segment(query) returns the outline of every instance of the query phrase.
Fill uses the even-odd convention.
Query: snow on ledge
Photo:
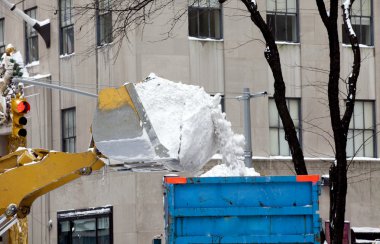
[[[201,38],[193,37],[189,36],[188,39],[188,40],[195,41],[202,41],[217,42],[222,42],[225,40],[223,39],[219,39],[205,38]]]
[[[379,242],[373,240],[359,239],[354,240],[357,242],[355,243],[374,243],[375,244]]]
[[[37,74],[33,76],[28,77],[28,79],[33,80],[47,78],[51,77],[51,74],[49,73],[47,74]]]
[[[299,46],[300,44],[300,42],[292,42],[280,41],[276,41],[274,42],[278,45],[294,45]]]
[[[351,227],[351,228],[355,233],[359,232],[357,233],[380,233],[380,228],[366,227]]]
[[[39,60],[35,61],[34,61],[25,65],[26,68],[35,67],[33,66],[38,66],[40,64]]]
[[[114,42],[109,42],[111,43],[104,43],[96,46],[97,49],[100,49],[112,46],[114,45]]]
[[[292,158],[293,157],[289,156],[253,156],[252,159],[255,160],[290,160],[291,162]],[[347,161],[352,161],[350,160],[357,161],[367,161],[380,162],[380,158],[362,157],[356,157],[352,158],[347,158]],[[305,161],[334,161],[335,159],[336,158],[330,157],[304,157]]]
[[[40,26],[42,26],[50,23],[50,19],[47,19],[43,21],[37,21]]]
[[[359,44],[359,47],[362,48],[374,49],[375,48],[374,45],[370,46],[362,44]],[[349,48],[351,48],[351,44],[348,44],[342,43],[342,47]]]
[[[67,54],[64,54],[60,55],[60,59],[63,59],[71,57],[75,55],[75,52],[74,52],[70,54],[65,53]]]

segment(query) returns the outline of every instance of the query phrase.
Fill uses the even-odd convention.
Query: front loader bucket
[[[92,132],[95,145],[102,154],[111,159],[124,163],[134,163],[139,162],[145,163],[166,160],[170,160],[168,151],[160,142],[146,112],[132,83],[128,83],[118,88],[108,88],[103,90],[99,93],[97,110],[96,110],[92,126]]]

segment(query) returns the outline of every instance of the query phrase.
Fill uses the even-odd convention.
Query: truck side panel
[[[305,243],[319,243],[319,236],[320,226],[318,208],[319,183],[314,176],[304,178],[295,176],[273,176],[269,177],[223,177],[201,178],[165,178],[165,212],[167,244],[194,243]]]

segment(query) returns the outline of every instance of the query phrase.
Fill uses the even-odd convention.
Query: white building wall
[[[237,0],[227,1],[223,9],[223,41],[201,41],[188,38],[187,15],[182,18],[175,27],[170,37],[166,38],[163,34],[169,25],[168,21],[176,11],[186,6],[186,1],[176,1],[173,9],[168,9],[150,25],[145,26],[143,34],[141,28],[130,32],[129,42],[123,42],[120,49],[116,44],[97,48],[95,44],[95,22],[75,16],[75,54],[61,58],[59,51],[59,19],[57,1],[39,0],[25,0],[18,6],[26,9],[37,6],[37,15],[40,20],[49,18],[51,22],[51,47],[47,50],[43,40],[39,36],[39,64],[28,69],[32,76],[37,74],[50,75],[52,83],[96,93],[102,88],[119,86],[126,82],[142,81],[151,72],[168,79],[203,86],[207,92],[225,94],[226,113],[235,131],[241,133],[243,125],[242,103],[235,99],[246,86],[253,92],[266,91],[273,95],[273,78],[263,54],[265,47],[261,33],[250,20],[244,6]],[[114,205],[114,231],[115,243],[149,243],[153,235],[162,233],[163,229],[160,184],[160,174],[147,175],[122,172],[111,172],[104,175],[98,173],[93,176],[82,178],[37,200],[33,207],[30,228],[31,243],[56,243],[56,210],[102,206],[108,204]],[[329,55],[327,34],[313,0],[303,0],[299,2],[300,14],[300,45],[279,44],[283,74],[287,87],[286,96],[301,98],[301,111],[303,122],[302,142],[305,156],[312,157],[333,156],[332,142],[327,97]],[[76,106],[76,131],[78,152],[87,150],[91,139],[90,128],[96,101],[92,98],[42,88],[32,87],[26,89],[32,108],[30,115],[28,143],[29,147],[44,147],[62,151],[61,110]],[[347,215],[356,225],[379,225],[369,211],[379,212],[375,205],[376,191],[380,186],[377,178],[372,178],[378,164],[364,164],[363,175],[368,176],[362,183],[350,184]],[[380,121],[379,100],[380,88],[376,81],[378,76],[380,28],[377,21],[380,11],[380,1],[373,0],[375,47],[361,48],[363,61],[358,86],[358,98],[376,100],[376,121]],[[254,156],[269,157],[268,98],[261,97],[251,100],[253,151]],[[5,17],[5,41],[13,43],[16,48],[24,53],[24,22],[0,5],[0,17]],[[341,47],[342,78],[348,77],[353,55],[349,47]],[[289,174],[288,168],[292,166],[288,162],[287,167],[262,166],[263,174]],[[6,145],[4,137],[10,129],[2,127],[0,131],[0,145]],[[257,0],[264,19],[266,0]],[[369,199],[370,204],[356,213],[357,208]],[[48,232],[48,219],[53,219],[53,229]],[[325,167],[319,171],[325,174]],[[366,196],[356,198],[362,193]],[[360,192],[362,188],[370,190]]]

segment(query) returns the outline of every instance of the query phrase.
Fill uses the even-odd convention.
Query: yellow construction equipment
[[[12,153],[0,158],[0,235],[10,228],[17,220],[26,217],[30,211],[31,205],[36,198],[84,175],[88,175],[93,171],[101,168],[111,160],[120,162],[122,167],[152,170],[168,168],[172,169],[182,161],[179,157],[169,156],[169,151],[160,141],[155,131],[133,83],[128,83],[116,89],[108,88],[101,91],[98,96],[98,105],[96,109],[92,126],[93,142],[88,152],[74,153],[55,152],[43,149],[24,149],[26,132],[22,133],[22,127],[26,122],[23,115],[30,109],[26,101],[16,96],[11,103],[15,128],[10,138],[13,143],[9,146]],[[196,160],[206,163],[210,155],[204,155]],[[209,131],[211,139],[215,133],[211,128],[199,128]],[[199,116],[205,116],[202,110],[198,110]],[[200,164],[188,164],[196,168]],[[188,158],[195,161],[191,154]],[[16,150],[19,145],[24,147]],[[209,149],[210,154],[215,152]],[[97,96],[92,94],[84,94],[86,95]],[[202,138],[205,142],[208,138]],[[17,142],[22,139],[21,144]],[[118,164],[110,164],[114,166]]]
[[[92,128],[94,139],[93,147],[86,152],[76,153],[53,152],[45,149],[26,149],[26,130],[22,127],[27,123],[24,114],[30,110],[29,104],[19,96],[11,100],[13,123],[12,133],[9,138],[9,149],[11,153],[0,158],[0,236],[19,220],[24,218],[29,214],[32,203],[36,198],[84,175],[89,175],[93,170],[98,170],[104,166],[105,154],[110,153],[111,157],[117,156],[112,148],[116,147],[124,161],[142,161],[146,160],[150,162],[155,158],[168,158],[167,150],[159,141],[133,86],[133,85],[121,87],[117,89],[106,89],[99,94],[98,107]],[[143,158],[137,158],[129,148],[142,147],[142,152],[154,151],[153,154]],[[147,136],[139,141],[135,138],[140,138],[143,134]]]
[[[97,111],[96,109],[92,127],[92,132],[95,144],[98,150],[108,157],[126,163],[143,162],[141,163],[163,160],[175,160],[170,158],[168,151],[161,143],[155,131],[140,99],[133,83],[128,83],[118,88],[107,88],[99,92]]]
[[[87,152],[77,153],[52,152],[44,149],[22,149],[1,158],[0,159],[0,192],[1,196],[0,201],[0,235],[13,224],[16,218],[24,218],[29,214],[32,203],[38,197],[84,175],[88,175],[94,170],[98,170],[104,166],[102,159],[92,150]]]

